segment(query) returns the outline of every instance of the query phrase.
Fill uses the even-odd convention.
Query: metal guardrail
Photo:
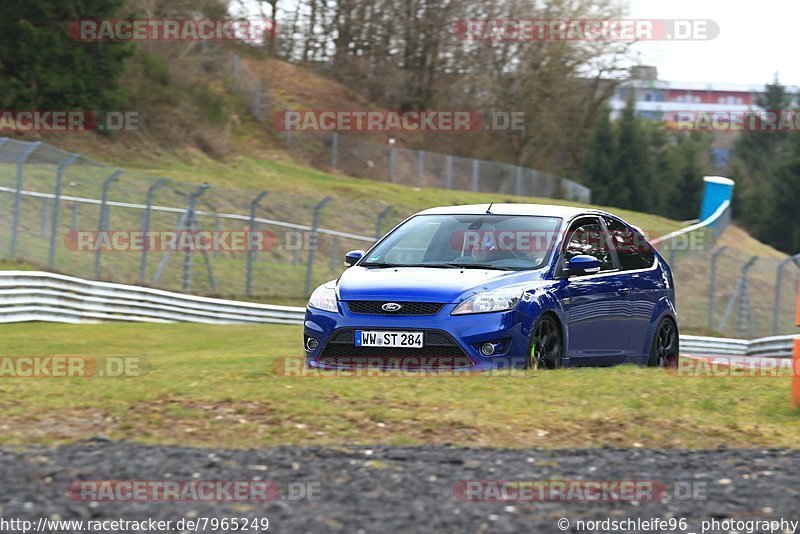
[[[681,335],[680,342],[681,354],[700,356],[745,356],[762,357],[791,358],[793,343],[796,336],[789,335],[785,336],[775,336],[751,340],[708,337],[701,336]]]
[[[246,324],[250,323],[303,324],[305,308],[272,305],[203,297],[137,286],[87,280],[53,273],[30,271],[1,271],[0,276],[0,323],[36,321],[71,323],[89,323],[106,321],[173,322],[189,322],[213,324]]]
[[[0,271],[0,323],[35,321],[74,323],[92,323],[106,321],[169,322],[188,322],[214,324],[303,324],[305,308],[281,306],[195,296],[145,287],[88,280],[54,273],[31,271]],[[732,339],[686,335],[680,335],[681,352],[688,355],[707,356],[762,356],[791,358],[794,336],[776,336],[753,340]]]

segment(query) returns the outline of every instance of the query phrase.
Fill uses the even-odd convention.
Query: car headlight
[[[460,303],[451,314],[454,315],[483,313],[505,311],[514,309],[522,298],[523,291],[516,289],[507,289],[503,290],[482,292],[472,296]]]
[[[314,308],[325,311],[338,312],[337,302],[335,288],[332,286],[325,284],[316,288],[309,299],[308,306]]]

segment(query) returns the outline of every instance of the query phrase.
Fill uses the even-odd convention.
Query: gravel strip
[[[572,522],[567,532],[604,532],[602,528],[577,530],[576,520],[643,518],[687,518],[690,531],[699,532],[700,520],[735,518],[754,521],[775,518],[800,520],[800,450],[721,450],[706,451],[627,449],[516,450],[437,447],[285,447],[261,450],[218,450],[146,445],[101,440],[54,448],[0,449],[0,471],[4,483],[0,495],[0,517],[26,519],[153,519],[173,520],[204,517],[269,517],[271,532],[560,532],[556,522],[563,516]],[[130,480],[272,480],[285,490],[290,483],[305,482],[321,491],[317,500],[257,502],[84,502],[68,497],[67,486],[74,480]],[[664,484],[665,492],[656,501],[592,502],[466,502],[457,498],[453,487],[463,480],[520,480],[543,481],[547,480],[654,481]]]

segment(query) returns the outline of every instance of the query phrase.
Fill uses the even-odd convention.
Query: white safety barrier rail
[[[91,323],[107,321],[172,322],[189,322],[215,324],[244,324],[251,323],[303,324],[305,308],[272,305],[203,297],[137,286],[87,280],[53,273],[30,271],[0,271],[0,323],[35,321],[74,323]]]
[[[303,324],[305,310],[301,307],[281,306],[203,297],[138,286],[94,281],[53,273],[33,271],[0,271],[0,323],[35,321],[73,323],[93,323],[106,321],[169,322],[188,322],[214,324]],[[777,336],[753,340],[733,339],[680,335],[681,354],[704,356],[752,356],[791,357],[794,336]]]
[[[682,354],[697,356],[743,356],[789,358],[792,356],[793,344],[795,337],[791,335],[770,337],[752,340],[719,338],[699,336],[680,335],[680,350]]]
[[[704,220],[662,236],[656,238],[650,241],[651,245],[658,247],[662,242],[667,243],[672,240],[699,230],[703,230],[721,220],[730,207],[730,200],[725,200],[710,217]]]

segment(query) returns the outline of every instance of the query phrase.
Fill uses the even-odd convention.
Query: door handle
[[[629,288],[621,288],[617,290],[617,294],[621,296],[626,296],[630,294],[631,293],[631,289]]]

